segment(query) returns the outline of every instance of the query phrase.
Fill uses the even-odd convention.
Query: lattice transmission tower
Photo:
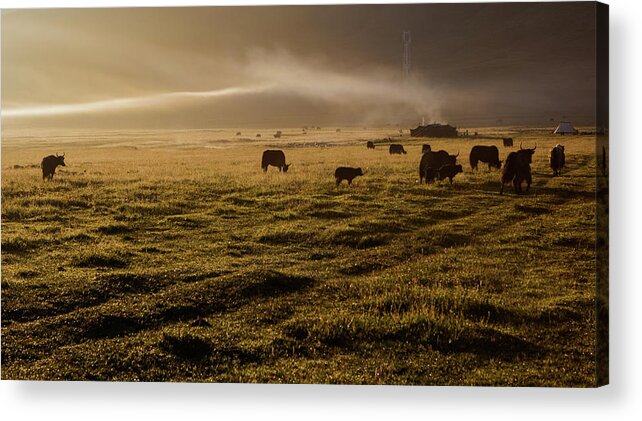
[[[411,65],[410,51],[411,39],[411,35],[410,31],[403,31],[402,35],[403,47],[403,54],[402,73],[404,77],[408,77],[410,73]]]

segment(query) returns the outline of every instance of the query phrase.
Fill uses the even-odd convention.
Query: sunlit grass
[[[474,144],[499,144],[502,160],[508,151],[493,139],[421,140],[395,139],[405,145],[408,155],[391,157],[381,141],[397,130],[329,130],[275,139],[230,140],[235,133],[174,132],[166,138],[163,132],[148,133],[143,147],[124,133],[64,139],[53,151],[47,137],[4,136],[2,162],[2,378],[135,380],[588,386],[595,383],[595,180],[594,139],[586,137],[555,138],[541,131],[510,132],[517,147],[538,145],[533,164],[534,183],[530,195],[499,194],[498,171],[471,173],[466,154]],[[423,142],[459,155],[465,171],[452,184],[418,185],[418,165]],[[64,146],[68,166],[58,171],[53,182],[45,183],[33,163]],[[292,166],[287,174],[259,169],[262,149],[282,148]],[[546,159],[548,148],[562,140],[567,150],[567,167],[562,177],[552,178]],[[334,186],[333,169],[342,165],[362,167],[365,174],[350,186]],[[379,141],[375,150],[366,150],[365,140]],[[488,129],[484,134],[500,135],[508,129]]]

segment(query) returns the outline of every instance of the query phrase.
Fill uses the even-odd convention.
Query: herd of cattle
[[[499,156],[499,151],[496,146],[474,145],[470,152],[469,159],[471,170],[477,170],[480,162],[487,164],[490,172],[492,168],[501,169],[501,183],[500,194],[503,194],[505,185],[512,183],[516,193],[522,193],[522,184],[526,182],[526,191],[529,191],[532,180],[531,169],[532,157],[537,147],[523,149],[520,143],[520,149],[509,153],[503,166]],[[433,183],[436,179],[441,180],[449,179],[451,185],[456,174],[463,172],[463,168],[457,161],[458,154],[452,155],[443,150],[432,151],[430,145],[424,144],[422,148],[422,154],[419,166],[419,183]],[[263,172],[267,172],[269,166],[274,166],[283,172],[287,172],[290,164],[286,164],[286,160],[284,152],[280,150],[267,150],[263,152],[261,165]],[[550,150],[549,161],[554,176],[561,175],[561,171],[565,164],[565,154],[563,145],[558,144]],[[350,186],[355,177],[364,175],[361,168],[345,167],[338,167],[335,171],[334,175],[337,187],[345,179]],[[389,154],[407,154],[402,144],[389,144]],[[504,146],[513,146],[512,138],[503,138]],[[369,140],[366,144],[367,149],[375,149],[375,143]]]
[[[487,164],[490,172],[492,168],[501,169],[501,183],[500,194],[503,194],[505,185],[512,183],[516,193],[522,193],[522,184],[526,181],[526,191],[529,191],[532,180],[531,169],[532,157],[537,147],[523,149],[520,143],[520,149],[509,153],[503,166],[499,156],[499,151],[496,146],[474,145],[470,152],[469,159],[471,170],[477,170],[480,162]],[[452,155],[443,150],[432,151],[430,145],[424,144],[422,148],[422,154],[419,166],[419,183],[433,183],[436,179],[441,180],[449,179],[451,185],[456,174],[464,172],[462,166],[456,163],[459,153]],[[286,158],[283,150],[265,150],[262,155],[261,165],[263,172],[267,172],[269,166],[274,166],[284,173],[288,171],[290,164],[286,164]],[[42,159],[41,165],[43,180],[53,178],[57,166],[65,166],[64,154],[51,155]],[[563,145],[558,144],[550,150],[549,161],[554,176],[561,175],[561,171],[565,164],[565,153]],[[334,175],[337,187],[345,179],[350,186],[355,177],[364,175],[361,168],[345,167],[338,167],[335,171]],[[389,154],[407,154],[402,144],[389,144]],[[504,145],[512,145],[512,138],[503,138]],[[375,144],[369,140],[366,145],[368,149],[375,149]]]

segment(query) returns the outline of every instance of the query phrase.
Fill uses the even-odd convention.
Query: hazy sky
[[[2,10],[2,122],[5,127],[32,127],[183,128],[267,126],[411,124],[420,120],[449,122],[460,127],[496,123],[499,118],[506,124],[542,123],[565,116],[577,124],[592,123],[595,106],[595,7],[593,2],[572,3],[394,5],[97,9]],[[411,30],[411,78],[402,78],[402,35],[403,30]]]

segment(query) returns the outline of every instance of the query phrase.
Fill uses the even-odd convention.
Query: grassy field
[[[512,135],[516,148],[537,145],[533,166],[534,183],[529,195],[499,194],[499,173],[480,166],[479,173],[471,173],[467,155],[474,144],[498,144],[502,160],[509,151],[496,139],[394,139],[405,145],[408,155],[389,156],[386,139],[397,131],[343,129],[302,133],[291,128],[277,141],[268,130],[219,131],[91,132],[51,135],[4,131],[2,142],[2,379],[12,379],[409,384],[440,385],[589,386],[595,385],[595,139],[588,136],[554,137],[543,130],[485,129],[480,135]],[[418,166],[422,142],[457,153],[465,171],[451,184],[418,185]],[[287,174],[260,171],[260,155],[266,147],[282,148],[292,166]],[[53,182],[43,182],[38,164],[44,155],[65,151],[67,167],[58,170]],[[567,168],[561,177],[553,178],[547,159],[548,150],[560,141],[566,146]],[[339,165],[361,166],[366,175],[336,189],[332,174]],[[376,150],[366,150],[365,140],[376,140]]]

